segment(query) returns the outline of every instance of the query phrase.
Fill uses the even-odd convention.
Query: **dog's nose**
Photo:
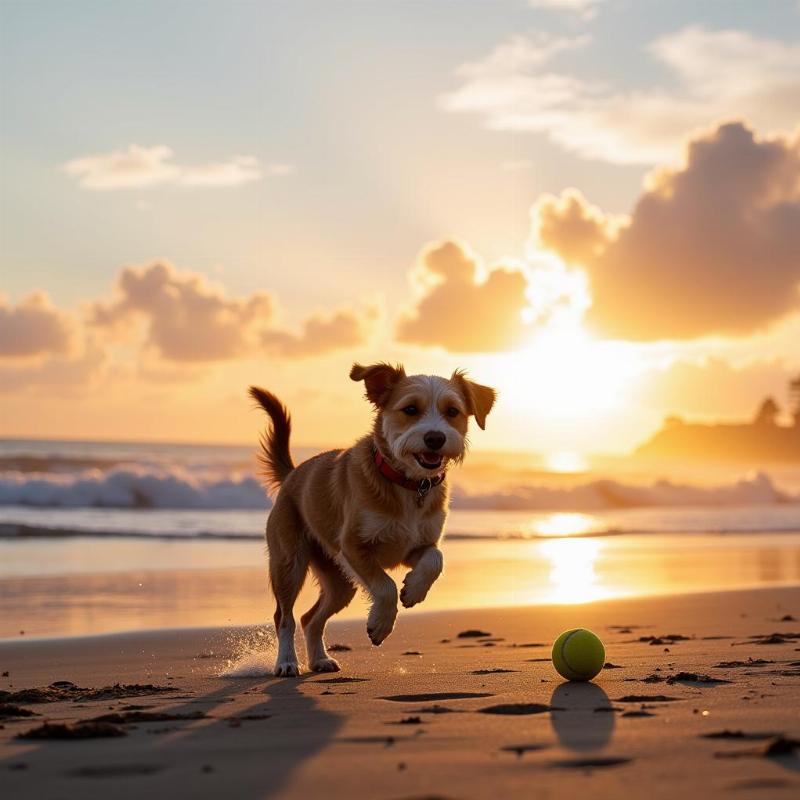
[[[439,450],[444,444],[446,440],[446,435],[438,431],[429,431],[424,435],[423,440],[427,449],[434,451]]]

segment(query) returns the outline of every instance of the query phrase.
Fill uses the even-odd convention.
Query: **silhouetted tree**
[[[800,373],[796,378],[790,381],[789,386],[790,409],[795,427],[800,428]]]
[[[761,404],[754,420],[754,424],[759,425],[776,425],[780,409],[775,401],[772,397],[768,397]]]

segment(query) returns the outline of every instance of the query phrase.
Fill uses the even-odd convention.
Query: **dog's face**
[[[463,373],[456,371],[449,379],[437,376],[421,375],[407,376],[401,366],[393,367],[387,364],[377,364],[366,367],[355,364],[350,374],[352,380],[364,380],[367,397],[378,411],[377,425],[391,452],[387,454],[402,466],[406,475],[413,479],[422,479],[442,472],[450,462],[460,462],[465,455],[467,443],[468,417],[473,415],[480,428],[484,429],[486,416],[493,406],[496,395],[495,390],[468,380]]]

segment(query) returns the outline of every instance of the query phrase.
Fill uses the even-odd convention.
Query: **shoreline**
[[[734,597],[740,594],[756,597],[772,593],[795,592],[800,599],[800,582],[774,586],[745,586],[728,590],[710,589],[681,592],[607,598],[588,604],[555,604],[545,603],[520,606],[465,607],[454,609],[427,609],[422,605],[416,607],[410,616],[408,609],[399,609],[406,621],[410,618],[435,623],[437,616],[446,619],[456,616],[476,616],[485,613],[497,614],[527,612],[533,613],[559,609],[580,617],[580,608],[590,608],[598,604],[629,603],[672,600],[691,601],[691,599]],[[0,637],[0,657],[4,648],[30,644],[44,645],[66,643],[79,647],[84,643],[101,640],[128,639],[183,635],[194,637],[206,635],[213,637],[232,638],[264,635],[268,638],[274,638],[274,626],[269,618],[262,623],[219,625],[198,625],[114,630],[74,635],[32,635]],[[359,620],[365,623],[368,609],[366,605],[362,608],[354,600],[352,613],[332,618],[327,627],[329,640],[333,630],[338,626],[343,626],[348,634],[357,631]],[[302,652],[302,640],[298,638],[298,653]],[[299,621],[299,604],[294,611]]]
[[[0,637],[16,640],[23,629],[29,637],[70,636],[117,631],[260,624],[272,618],[273,601],[268,588],[265,553],[261,543],[198,543],[186,548],[182,543],[116,539],[104,542],[76,540],[41,541],[0,546],[4,574],[0,583]],[[678,534],[657,536],[575,537],[541,540],[445,541],[445,571],[422,606],[401,612],[402,618],[432,611],[587,603],[615,597],[662,596],[774,586],[800,586],[800,535],[768,534],[727,536]],[[339,618],[360,618],[365,616],[367,603],[361,592]],[[298,598],[298,615],[316,601],[316,591],[309,580]],[[403,569],[391,573],[397,584],[403,579]],[[25,573],[34,558],[37,574]]]

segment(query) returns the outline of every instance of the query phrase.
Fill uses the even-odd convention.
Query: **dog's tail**
[[[291,430],[291,418],[286,408],[274,394],[258,387],[251,386],[248,393],[267,414],[271,421],[271,425],[260,438],[261,449],[258,458],[263,479],[269,492],[276,491],[288,475],[295,467],[290,454],[289,445]]]

